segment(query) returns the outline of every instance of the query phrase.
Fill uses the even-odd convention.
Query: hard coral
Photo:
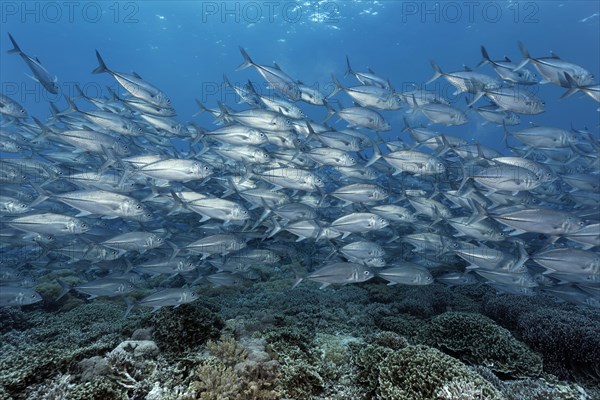
[[[196,304],[188,304],[175,308],[164,308],[152,316],[149,321],[153,328],[153,337],[160,349],[172,353],[181,353],[192,349],[204,343],[208,340],[217,338],[220,334],[220,330],[224,327],[224,323],[218,315],[207,308]]]
[[[580,377],[600,383],[600,317],[596,314],[587,314],[573,310],[567,313],[559,309],[544,308],[526,313],[520,317],[517,328],[522,337],[524,342],[544,355],[545,369],[563,379],[574,377]]]
[[[235,373],[232,367],[228,367],[217,359],[209,359],[198,367],[195,380],[190,385],[189,390],[195,393],[195,398],[205,400],[236,399],[242,389],[242,385],[241,381]]]
[[[497,325],[490,319],[479,314],[456,312],[447,312],[432,319],[427,327],[420,332],[419,341],[430,346],[435,347],[470,364],[483,365],[502,376],[514,378],[532,376],[539,376],[542,370],[542,360],[540,356],[532,351],[525,345],[514,338],[509,331]]]
[[[384,400],[436,400],[446,392],[445,388],[452,391],[457,386],[471,385],[477,388],[472,394],[481,394],[481,399],[490,400],[500,400],[504,399],[500,392],[471,369],[459,361],[435,349],[424,346],[412,346],[408,345],[399,349],[393,349],[377,345],[353,345],[354,355],[354,362],[358,369],[357,381],[367,389],[367,398],[376,398]]]
[[[500,400],[505,398],[494,387],[459,361],[435,349],[424,346],[408,346],[389,355],[379,364],[379,383],[377,392],[381,399],[426,400],[435,399],[445,386],[454,385],[458,382],[471,382],[480,392],[483,400]]]
[[[209,340],[206,344],[206,348],[211,355],[218,358],[227,366],[233,366],[238,363],[242,362],[247,358],[248,354],[245,348],[241,345],[232,337],[228,336],[223,336],[220,340],[216,341]]]

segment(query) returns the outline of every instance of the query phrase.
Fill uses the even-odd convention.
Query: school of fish
[[[59,280],[64,295],[73,290],[92,298],[121,297],[127,305],[127,313],[141,306],[156,309],[192,302],[201,296],[196,285],[208,282],[218,286],[249,284],[261,278],[261,268],[277,269],[282,265],[295,265],[296,286],[306,279],[327,285],[360,283],[378,277],[392,285],[426,285],[436,282],[448,285],[487,285],[499,292],[529,296],[547,294],[560,301],[600,308],[600,140],[584,127],[520,126],[520,116],[544,113],[545,103],[526,88],[547,83],[565,88],[563,99],[580,92],[600,102],[599,87],[590,71],[555,55],[536,58],[519,42],[522,61],[493,60],[482,45],[482,65],[491,66],[496,76],[468,69],[447,72],[432,60],[433,80],[444,79],[468,100],[465,112],[437,93],[419,88],[398,93],[389,79],[369,70],[356,72],[346,57],[345,85],[333,74],[334,91],[326,94],[286,74],[280,66],[258,64],[240,47],[243,62],[236,70],[252,68],[261,76],[269,90],[260,90],[255,83],[234,84],[224,75],[223,89],[234,91],[240,100],[235,107],[221,103],[210,106],[197,101],[200,113],[212,113],[216,125],[208,129],[193,122],[180,122],[167,94],[135,73],[118,72],[96,51],[97,68],[92,73],[111,75],[123,90],[111,91],[109,97],[90,98],[80,90],[63,111],[52,103],[50,118],[33,118],[16,100],[0,93],[0,240],[0,307],[33,304],[43,300],[33,287],[48,274],[60,269],[70,270],[85,282],[74,286]],[[473,118],[497,126],[499,137],[505,136],[507,153],[431,129],[433,125],[462,125]],[[57,94],[59,81],[35,58],[25,54],[11,35],[12,53],[20,56],[44,90]],[[403,115],[402,140],[385,139],[392,127],[383,116],[393,112]],[[164,277],[151,294],[134,302],[131,294],[158,274]],[[323,111],[324,121],[310,120],[301,108],[304,103]],[[429,122],[428,126],[407,122],[423,115]]]

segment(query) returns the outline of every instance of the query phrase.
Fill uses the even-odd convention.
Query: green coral
[[[509,331],[497,325],[490,319],[479,314],[456,312],[447,312],[432,319],[426,328],[422,330],[418,338],[421,343],[437,348],[468,363],[486,366],[496,373],[513,378],[519,377],[538,376],[542,370],[542,358],[531,350],[524,344],[515,339]]]

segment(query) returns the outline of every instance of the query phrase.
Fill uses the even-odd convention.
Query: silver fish
[[[58,94],[58,87],[57,82],[58,80],[56,76],[52,77],[50,73],[42,66],[40,61],[36,57],[35,59],[24,53],[20,48],[10,33],[8,33],[9,38],[14,48],[8,51],[9,54],[17,54],[23,59],[33,73],[33,79],[40,83],[47,91],[53,94]]]

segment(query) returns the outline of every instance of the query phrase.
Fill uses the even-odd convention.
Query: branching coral
[[[206,347],[209,353],[213,356],[220,359],[226,366],[233,366],[238,363],[242,362],[247,358],[248,354],[244,346],[240,345],[232,336],[223,336],[217,342],[210,340],[206,343]]]
[[[217,359],[208,359],[199,366],[196,373],[196,378],[191,384],[188,390],[195,393],[195,398],[203,400],[212,400],[235,399],[238,397],[242,389],[242,384],[241,379],[237,376],[232,367],[228,367],[223,363]]]

